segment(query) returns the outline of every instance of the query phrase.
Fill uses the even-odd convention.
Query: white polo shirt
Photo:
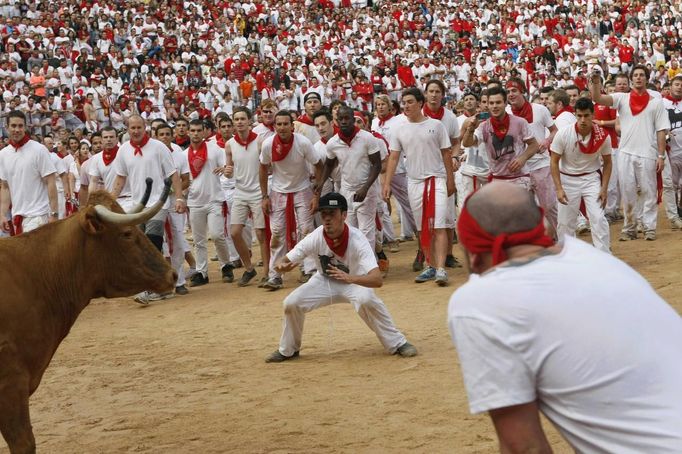
[[[581,152],[578,142],[580,139],[572,124],[558,131],[553,140],[551,147],[551,151],[561,156],[559,164],[560,171],[573,175],[598,171],[601,167],[601,156],[612,154],[611,141],[606,130],[607,137],[605,141],[597,152],[590,154]],[[587,145],[592,135],[591,133],[583,143],[583,145]]]
[[[338,135],[332,137],[327,143],[327,157],[331,159],[337,159],[341,175],[341,188],[345,191],[351,192],[359,190],[366,183],[371,171],[372,166],[369,156],[380,152],[378,141],[379,140],[370,133],[361,129],[353,139],[349,147]]]
[[[56,174],[56,170],[51,158],[50,153],[45,146],[34,140],[30,140],[16,151],[13,146],[9,145],[0,150],[0,179],[6,181],[11,192],[12,214],[27,217],[43,216],[49,214],[50,210],[48,192],[44,178],[52,174]]]
[[[63,184],[60,176],[66,173],[68,169],[64,160],[57,155],[59,154],[50,152],[50,158],[56,170],[56,184],[58,192],[63,193],[64,191]]]
[[[648,159],[656,160],[658,153],[656,131],[671,129],[668,114],[662,103],[661,99],[651,97],[645,109],[634,117],[629,105],[630,93],[614,93],[610,95],[613,100],[613,108],[617,109],[621,127],[621,136],[618,151],[628,154]]]
[[[233,175],[235,186],[234,198],[247,201],[256,201],[262,198],[260,190],[259,175],[260,163],[258,139],[251,141],[246,148],[233,138],[226,143],[230,147],[234,169]]]
[[[107,166],[103,160],[103,153],[101,152],[91,157],[89,160],[88,172],[91,178],[94,179],[103,184],[105,190],[112,192],[117,175],[115,169],[115,160]],[[127,178],[126,182],[118,197],[121,198],[127,198],[131,196],[130,185]]]
[[[280,193],[291,193],[301,191],[310,187],[310,175],[308,170],[305,165],[306,162],[314,166],[320,161],[313,148],[312,143],[304,136],[294,132],[294,143],[286,158],[276,162],[272,162],[272,147],[275,136],[270,137],[264,141],[262,146],[260,160],[261,164],[272,164],[272,185],[271,189]]]
[[[401,152],[405,153],[407,174],[408,178],[412,180],[422,181],[432,176],[446,178],[446,171],[441,150],[451,148],[451,142],[446,129],[441,121],[428,118],[418,123],[407,121],[401,124],[399,128],[391,136],[389,147],[391,152]]]
[[[219,147],[213,142],[207,142],[207,159],[202,169],[195,179],[190,173],[191,182],[189,188],[187,203],[187,207],[202,207],[207,205],[212,202],[221,202],[225,201],[225,196],[221,186],[219,175],[213,173],[214,169],[226,166],[226,155],[224,149]],[[187,154],[187,159],[189,159],[189,148]]]

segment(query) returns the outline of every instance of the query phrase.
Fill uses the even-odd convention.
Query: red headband
[[[505,86],[506,89],[513,88],[517,88],[520,92],[525,93],[527,88],[518,82],[513,80],[508,80]]]
[[[546,247],[552,246],[554,242],[550,237],[545,234],[544,217],[544,211],[539,208],[541,214],[539,223],[532,230],[510,233],[504,233],[494,236],[483,229],[467,210],[465,201],[457,223],[457,231],[459,241],[468,252],[475,253],[492,252],[492,263],[494,267],[508,258],[505,250],[511,247],[521,245],[534,245]]]
[[[357,118],[361,119],[364,125],[366,125],[367,122],[365,117],[363,113],[359,111],[355,111],[354,113],[354,117]]]

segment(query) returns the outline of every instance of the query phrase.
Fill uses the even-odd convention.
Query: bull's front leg
[[[6,344],[0,344],[0,432],[9,446],[10,454],[32,454],[36,452],[35,441],[31,426],[29,408],[29,373],[22,365],[12,348]]]

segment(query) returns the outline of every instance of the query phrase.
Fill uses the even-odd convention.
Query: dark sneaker
[[[619,237],[619,241],[625,241],[636,240],[637,238],[637,234],[635,233],[621,232],[620,236]]]
[[[409,343],[410,342],[406,342],[398,348],[396,352],[396,354],[400,355],[402,357],[412,357],[417,356],[418,353],[416,347]]]
[[[257,270],[256,272],[255,268],[250,271],[245,271],[240,279],[237,286],[242,287],[247,286],[252,279],[257,276]]]
[[[420,249],[417,253],[417,254],[413,263],[413,271],[417,272],[423,270],[424,268],[424,264],[425,258],[423,253]]]
[[[449,254],[446,257],[445,263],[445,267],[452,268],[456,268],[461,267],[461,265],[453,255]]]
[[[268,280],[262,287],[268,290],[273,291],[283,288],[283,283],[281,278],[277,277],[269,279]]]
[[[226,283],[232,283],[234,280],[233,266],[231,264],[227,264],[222,267],[221,271],[222,275],[222,281]]]
[[[283,362],[287,360],[295,358],[299,356],[299,352],[295,352],[293,355],[289,356],[285,356],[282,354],[277,350],[266,357],[265,360],[266,363],[278,363]]]
[[[189,292],[186,286],[184,285],[180,285],[175,288],[175,293],[178,295],[185,295],[189,293]]]
[[[205,285],[209,283],[209,281],[208,276],[202,276],[204,275],[200,272],[196,272],[190,279],[190,287],[195,287]]]
[[[242,268],[243,266],[241,259],[237,259],[237,260],[232,261],[232,265],[234,269]]]
[[[432,267],[427,267],[415,278],[415,282],[420,283],[426,282],[432,280],[436,279],[436,269]]]

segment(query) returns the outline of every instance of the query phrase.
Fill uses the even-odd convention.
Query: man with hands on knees
[[[382,287],[382,278],[372,247],[361,231],[346,224],[347,200],[340,194],[332,192],[320,198],[319,203],[322,225],[299,242],[275,267],[277,273],[285,273],[294,269],[308,256],[317,262],[317,272],[308,282],[299,287],[284,299],[284,323],[279,348],[265,358],[266,362],[282,362],[299,356],[305,314],[317,308],[336,303],[351,303],[362,319],[375,333],[384,347],[389,353],[407,357],[417,356],[417,350],[395,326],[387,308],[372,289]]]

